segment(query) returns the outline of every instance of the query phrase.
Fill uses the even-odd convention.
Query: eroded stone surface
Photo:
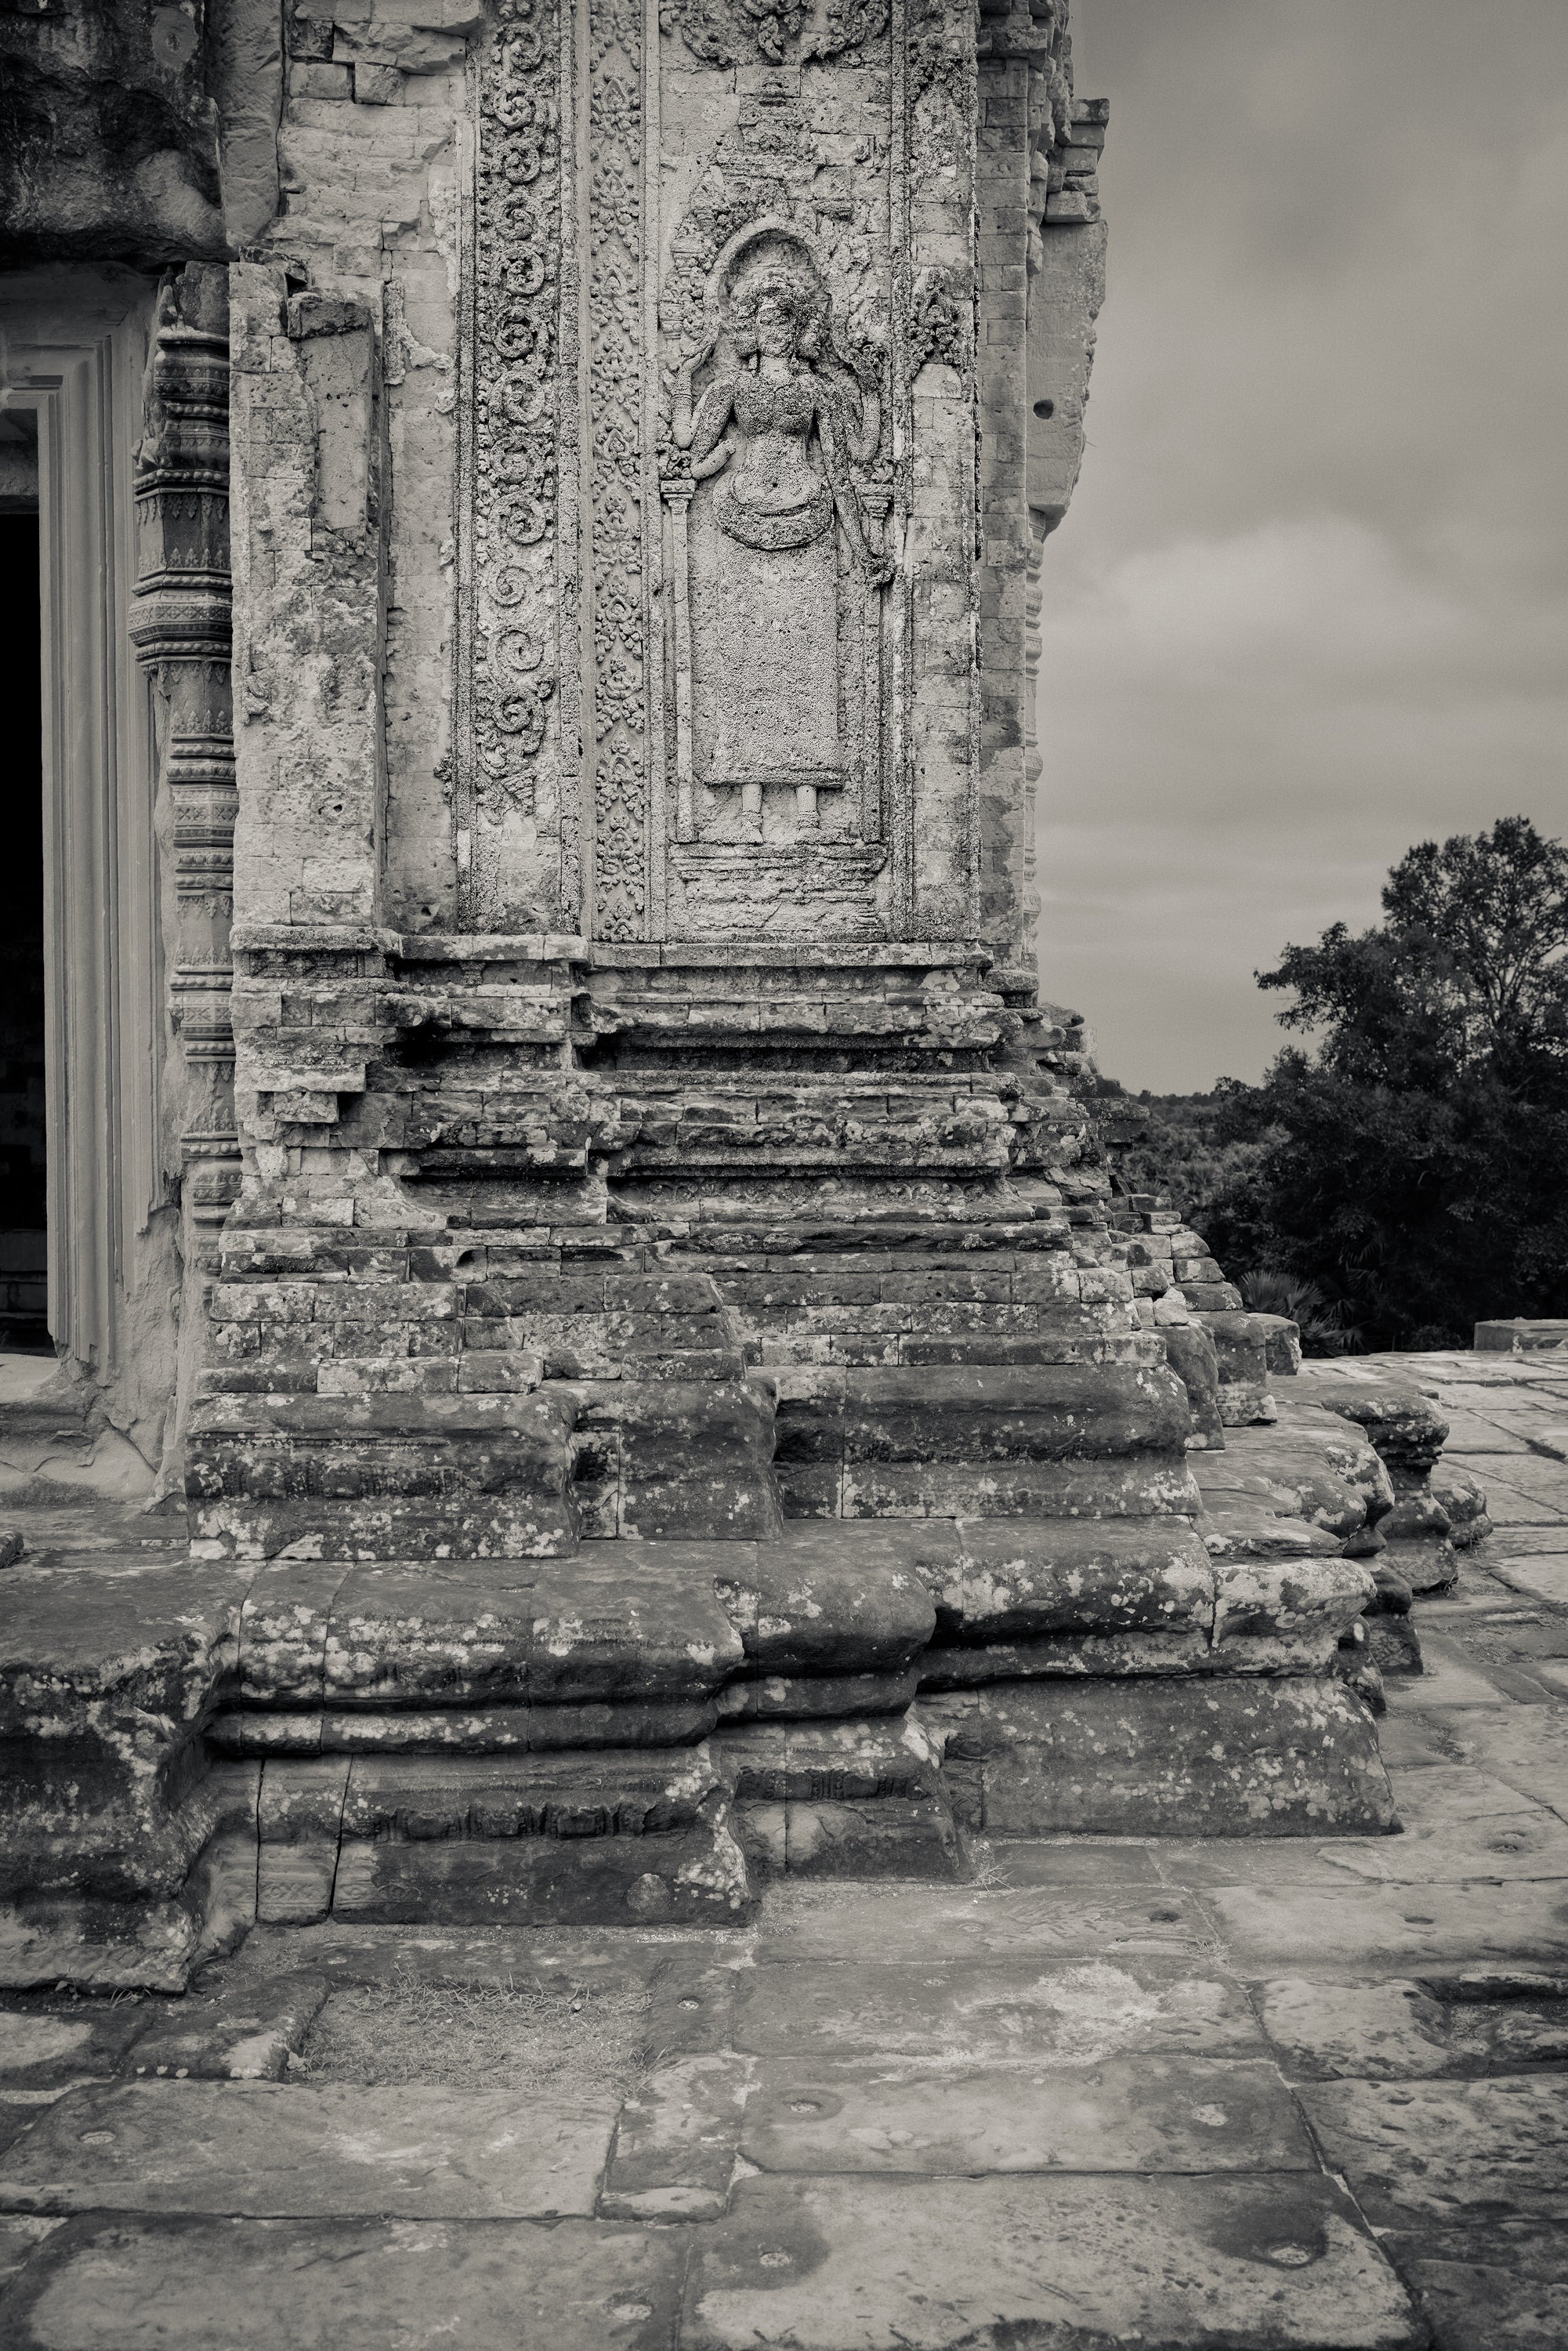
[[[1559,2074],[1524,2074],[1473,2082],[1338,2083],[1303,2090],[1302,2104],[1333,2168],[1343,2172],[1374,2226],[1406,2229],[1469,2218],[1524,2217],[1563,2222],[1568,2194],[1568,2079]]]
[[[62,2099],[3,2160],[0,2198],[12,2210],[63,2214],[105,2207],[140,2212],[234,2214],[267,2218],[394,2215],[425,2219],[532,2217],[591,2212],[615,2120],[614,2105],[588,2095],[559,2099],[405,2087],[392,2092],[343,2085],[224,2084],[193,2081],[83,2088]]]
[[[566,2221],[552,2226],[419,2220],[242,2221],[125,2216],[66,2223],[5,2314],[18,2351],[208,2351],[218,2298],[224,2341],[236,2351],[314,2351],[329,2342],[347,2351],[416,2351],[456,2338],[478,2351],[510,2351],[533,2340],[569,2351],[664,2351],[677,2316],[682,2263],[679,2241],[649,2231]]]
[[[1148,1958],[1043,1963],[1026,1960],[774,1965],[738,1979],[735,2029],[738,2046],[759,2053],[803,2058],[863,2050],[955,2058],[1047,2057],[1054,2063],[1087,2065],[1128,2050],[1227,2056],[1252,2055],[1260,2045],[1254,2019],[1239,1987]]]
[[[1504,2220],[1494,2229],[1479,2231],[1458,2229],[1418,2237],[1398,2233],[1385,2241],[1431,2317],[1442,2351],[1489,2351],[1489,2346],[1506,2343],[1511,2351],[1552,2351],[1568,2335],[1568,2278],[1561,2225]]]
[[[252,1997],[227,1995],[210,2000],[192,1996],[172,2012],[156,2012],[138,2039],[125,2070],[137,2079],[192,2078],[238,2081],[277,2080],[284,2074],[290,2053],[297,2050],[326,1998],[329,1985],[322,1975],[301,1972],[267,1979]]]
[[[1271,2064],[1140,2053],[1063,2069],[1019,2057],[1003,2065],[946,2064],[938,2070],[919,2057],[771,2057],[761,2061],[740,2132],[742,2154],[762,2171],[816,2175],[873,2172],[936,2173],[955,2177],[1034,2171],[1203,2172],[1314,2170],[1316,2161],[1294,2108]]]
[[[747,2056],[718,2053],[694,2055],[659,2069],[638,2086],[623,2105],[599,2209],[609,2218],[691,2221],[722,2214],[728,2200],[747,2105],[752,2093],[757,2067]]]
[[[1438,1975],[1416,1980],[1396,1977],[1347,1981],[1296,1977],[1275,1979],[1259,1990],[1260,2011],[1265,2030],[1280,2050],[1288,2072],[1302,2077],[1396,2081],[1448,2074],[1506,2073],[1530,2064],[1559,2064],[1568,2053],[1568,2001],[1542,1994],[1490,2001],[1471,1997],[1455,2001],[1453,1979]]]
[[[1074,2351],[1138,2337],[1179,2347],[1214,2342],[1216,2312],[1226,2338],[1267,2351],[1277,2346],[1373,2351],[1421,2344],[1424,2330],[1394,2273],[1346,2201],[1330,2184],[1294,2174],[1238,2185],[1207,2181],[950,2180],[936,2182],[749,2180],[740,2187],[732,2217],[700,2247],[688,2283],[684,2342],[696,2351],[954,2351],[1026,2339]]]
[[[981,1766],[984,1825],[997,1835],[1034,1834],[1074,1829],[1128,1834],[1177,1830],[1194,1818],[1219,1835],[1306,1834],[1338,1822],[1374,1833],[1390,1827],[1396,1815],[1371,1718],[1360,1701],[1337,1685],[1304,1678],[1260,1681],[1079,1685],[1012,1684],[978,1695],[964,1715],[952,1717],[948,1752],[976,1757]]]
[[[1120,1960],[1130,1955],[1192,1950],[1205,1933],[1204,1920],[1188,1896],[1176,1893],[1100,1896],[1076,1890],[1065,1898],[1040,1891],[924,1889],[916,1904],[896,1890],[880,1889],[830,1894],[789,1906],[763,1945],[761,1961],[878,1961],[895,1935],[902,1958],[911,1960],[1064,1956]]]

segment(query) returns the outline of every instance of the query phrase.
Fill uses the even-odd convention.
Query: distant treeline
[[[1416,846],[1391,871],[1382,895],[1385,921],[1357,937],[1337,924],[1312,947],[1288,946],[1277,969],[1256,975],[1260,987],[1290,993],[1280,1022],[1310,1040],[1285,1048],[1256,1087],[1226,1078],[1203,1096],[1133,1095],[1103,1080],[1099,1102],[1105,1139],[1124,1189],[1167,1192],[1207,1239],[1252,1307],[1294,1314],[1312,1353],[1468,1345],[1478,1319],[1568,1315],[1568,849],[1514,817],[1480,834]]]

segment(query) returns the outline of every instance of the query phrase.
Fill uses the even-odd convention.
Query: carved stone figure
[[[855,778],[853,695],[880,625],[880,594],[895,566],[873,541],[851,468],[874,459],[882,438],[879,393],[861,381],[833,343],[831,295],[802,238],[766,221],[734,238],[715,269],[709,339],[680,374],[672,428],[675,448],[688,451],[692,501],[687,551],[676,591],[689,596],[695,781],[721,799],[696,830],[711,837],[776,838],[779,823],[812,831],[821,823],[819,792],[841,790]],[[775,822],[767,816],[766,787],[792,789]],[[693,408],[693,379],[711,369],[710,377]]]
[[[880,403],[875,392],[862,392],[832,349],[827,291],[803,269],[768,256],[737,287],[728,306],[730,335],[737,363],[708,386],[694,418],[676,417],[675,442],[690,448],[694,481],[728,472],[715,499],[715,516],[728,536],[754,549],[778,549],[807,545],[822,535],[835,508],[860,568],[877,585],[891,578],[894,568],[885,554],[871,550],[847,459],[869,463],[880,441]]]

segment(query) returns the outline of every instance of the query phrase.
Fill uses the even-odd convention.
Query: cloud
[[[1104,185],[1113,236],[1083,478],[1068,519],[1046,553],[1040,703],[1045,987],[1090,1014],[1113,1073],[1165,1090],[1258,1072],[1281,1040],[1250,974],[1333,920],[1375,921],[1383,873],[1410,843],[1523,810],[1550,831],[1568,831],[1563,645],[1568,617],[1568,322],[1557,287],[1568,230],[1568,10],[1524,1],[1423,0],[1417,40],[1406,8],[1300,0],[1080,0],[1074,13],[1079,88],[1113,101]]]
[[[1533,602],[1528,611],[1412,563],[1386,535],[1348,517],[1330,517],[1139,550],[1082,580],[1042,615],[1040,663],[1042,957],[1047,992],[1080,1003],[1101,1033],[1107,1068],[1128,1082],[1165,1090],[1207,1085],[1220,1072],[1254,1076],[1279,1042],[1269,1001],[1253,993],[1251,972],[1336,919],[1372,923],[1384,872],[1415,839],[1475,828],[1515,809],[1563,820],[1563,744],[1568,741],[1567,608]]]

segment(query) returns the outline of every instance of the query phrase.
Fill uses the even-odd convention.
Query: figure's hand
[[[889,584],[896,574],[896,564],[889,554],[874,552],[867,549],[863,559],[864,574],[869,585],[879,588]]]

